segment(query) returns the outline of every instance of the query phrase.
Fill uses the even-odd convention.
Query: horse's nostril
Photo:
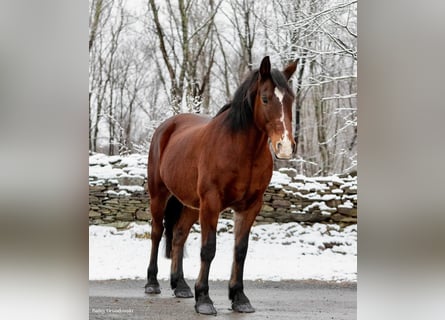
[[[278,142],[277,145],[277,150],[280,150],[282,146],[282,143]]]

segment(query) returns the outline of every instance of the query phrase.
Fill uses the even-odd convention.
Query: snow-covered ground
[[[275,224],[259,225],[252,228],[245,268],[244,278],[254,280],[311,279],[341,281],[357,281],[357,225],[352,225],[341,230],[338,225],[315,224],[311,226],[303,226],[297,223]],[[89,226],[90,252],[89,276],[91,280],[136,278],[145,279],[151,246],[150,239],[150,226],[132,223],[127,230],[117,230],[111,227]],[[90,167],[90,185],[100,184],[107,180],[119,179],[127,177],[138,178],[141,184],[137,186],[120,186],[124,194],[129,187],[143,189],[141,185],[146,176],[147,155],[109,156],[95,154],[89,157]],[[218,228],[216,256],[211,266],[210,279],[217,280],[226,280],[230,278],[233,250],[233,221],[221,219]],[[199,225],[196,225],[190,234],[186,246],[186,256],[184,260],[184,273],[186,278],[195,280],[199,272],[200,258],[200,240]],[[294,186],[298,191],[306,188],[310,191],[325,188],[323,178],[308,178],[297,175],[294,180],[284,173],[275,171],[270,185],[277,187],[285,185]],[[168,279],[170,272],[170,261],[160,253],[159,260],[159,279]],[[339,177],[328,177],[327,180],[332,181]],[[345,183],[339,179],[340,184]]]
[[[243,279],[258,280],[312,279],[334,281],[357,281],[357,226],[353,225],[340,230],[339,226],[335,225],[314,224],[313,226],[302,226],[297,223],[275,224],[253,226],[251,232],[248,251]],[[132,223],[127,230],[118,230],[112,227],[96,226],[89,226],[89,280],[122,279],[145,279],[151,246],[150,239],[150,226]],[[233,221],[221,219],[218,225],[217,246],[216,255],[211,267],[210,274],[210,280],[229,280],[233,251]],[[196,279],[199,272],[200,258],[200,240],[199,225],[195,225],[186,243],[186,256],[184,260],[184,274],[187,279]],[[169,279],[170,269],[170,261],[163,256],[163,241],[159,257],[159,279]]]

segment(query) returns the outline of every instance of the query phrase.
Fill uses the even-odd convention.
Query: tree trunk
[[[321,99],[321,95],[318,93],[315,98],[315,111],[317,127],[318,143],[319,150],[321,158],[321,175],[324,176],[329,173],[329,153],[327,145],[326,136],[326,124],[324,103]],[[319,91],[319,87],[317,89],[313,91]]]

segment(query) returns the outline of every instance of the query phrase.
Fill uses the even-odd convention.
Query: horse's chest
[[[239,172],[234,176],[232,181],[226,186],[225,191],[225,197],[228,203],[233,203],[240,202],[242,203],[249,202],[258,198],[262,196],[270,181],[272,174],[272,169],[262,166],[253,166],[250,171],[243,172]]]

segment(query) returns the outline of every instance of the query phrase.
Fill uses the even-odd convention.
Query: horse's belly
[[[194,208],[199,208],[199,197],[197,193],[197,179],[198,177],[196,156],[190,146],[190,144],[185,143],[182,141],[172,141],[172,144],[167,147],[163,155],[160,170],[161,179],[170,191],[186,206]]]
[[[192,208],[199,209],[199,197],[196,191],[196,177],[189,172],[182,170],[178,170],[176,171],[170,172],[162,178],[165,184],[171,193],[175,196],[185,205]],[[161,177],[163,176],[161,171]]]

